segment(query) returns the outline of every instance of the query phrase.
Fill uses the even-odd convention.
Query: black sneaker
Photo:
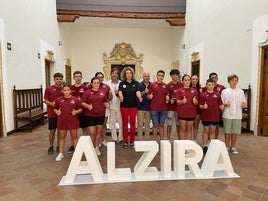
[[[54,153],[54,149],[53,146],[50,146],[48,150],[48,154],[53,154]]]
[[[209,147],[205,146],[203,148],[203,154],[205,155],[207,152],[208,148]]]
[[[124,141],[122,140],[118,142],[120,143],[118,144],[123,145],[124,143]]]
[[[74,151],[74,146],[72,146],[74,145],[70,146],[68,150],[67,149],[67,154],[72,154]]]

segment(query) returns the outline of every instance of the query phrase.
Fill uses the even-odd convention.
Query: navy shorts
[[[85,123],[85,116],[84,115],[80,115],[78,116],[80,128],[86,128]]]
[[[217,122],[214,122],[202,121],[202,125],[205,127],[210,126],[216,126],[220,123]]]
[[[96,117],[84,116],[84,120],[85,124],[84,125],[85,127],[89,127],[99,125],[103,125],[105,119],[105,115],[98,117]]]
[[[48,129],[51,130],[56,130],[57,128],[57,117],[48,117]]]

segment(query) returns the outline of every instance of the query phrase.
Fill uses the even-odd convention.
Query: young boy
[[[150,111],[153,124],[153,140],[157,140],[157,132],[159,128],[160,140],[164,140],[164,124],[167,117],[168,109],[167,104],[170,100],[167,86],[163,81],[165,74],[164,70],[159,70],[156,75],[157,81],[153,82],[150,87],[149,90],[147,97],[150,101],[151,99],[150,106]]]
[[[57,98],[63,95],[62,92],[62,88],[63,74],[59,73],[55,73],[53,77],[54,77],[54,85],[52,85],[46,88],[44,96],[45,102],[47,104],[48,122],[49,136],[49,140],[50,146],[48,150],[48,154],[53,154],[54,152],[53,143],[54,145],[55,134],[57,127],[57,116],[54,112],[55,102]]]
[[[79,99],[71,95],[71,89],[69,85],[65,85],[62,90],[63,94],[63,96],[59,97],[55,102],[55,107],[54,111],[58,117],[57,124],[57,126],[59,134],[59,153],[55,160],[57,161],[61,161],[64,157],[63,153],[67,131],[69,130],[74,148],[76,147],[77,143],[77,130],[79,126],[78,114],[82,112],[82,108],[81,103]]]
[[[203,128],[203,133],[202,137],[203,141],[203,150],[204,154],[206,154],[208,147],[208,141],[210,135],[210,139],[215,139],[215,134],[216,128],[219,122],[220,112],[220,110],[223,110],[224,108],[221,97],[218,93],[214,91],[214,86],[215,86],[212,79],[208,79],[206,83],[206,86],[207,90],[200,95],[199,106],[202,111],[201,113],[201,117]]]
[[[171,134],[172,126],[174,123],[175,120],[176,128],[176,132],[178,137],[179,131],[179,124],[177,110],[176,96],[176,92],[178,89],[183,87],[182,83],[179,80],[180,71],[176,69],[172,69],[170,72],[171,79],[172,79],[167,85],[168,91],[169,89],[169,94],[170,100],[168,104],[168,112],[166,121],[167,129],[167,140],[170,140]]]
[[[225,135],[225,143],[228,151],[229,151],[234,154],[238,154],[236,147],[237,135],[242,133],[241,132],[241,128],[242,110],[243,108],[247,107],[247,105],[244,93],[242,89],[237,88],[238,81],[239,79],[237,75],[233,74],[229,76],[228,75],[227,80],[230,86],[229,88],[223,90],[221,95],[225,108],[223,112],[223,127]],[[230,143],[231,141],[231,145],[230,147]]]
[[[83,95],[85,91],[89,89],[87,86],[82,83],[83,75],[82,77],[82,72],[78,71],[75,71],[73,74],[73,78],[75,82],[71,87],[71,91],[72,95],[80,100],[81,100]],[[83,135],[88,135],[87,132],[87,130],[84,124],[84,119],[83,112],[82,112],[78,115],[79,121],[80,127],[81,127],[83,131]],[[74,147],[73,145],[68,149],[67,153],[70,154],[74,152]]]

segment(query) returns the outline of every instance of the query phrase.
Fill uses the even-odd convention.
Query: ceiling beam
[[[58,22],[74,22],[79,16],[88,17],[98,17],[121,18],[142,19],[166,19],[166,21],[170,23],[171,26],[184,26],[185,24],[185,14],[183,13],[150,13],[130,12],[109,12],[103,11],[105,12],[95,11],[74,10],[57,10],[58,20]]]

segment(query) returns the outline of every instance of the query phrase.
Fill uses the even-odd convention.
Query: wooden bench
[[[45,109],[44,111],[43,104],[43,90],[41,85],[41,88],[29,89],[16,89],[15,84],[14,86],[13,93],[14,115],[14,121],[15,131],[20,130],[18,129],[28,130],[32,131],[33,124],[36,123],[40,122],[45,123],[45,116],[47,113]]]
[[[243,125],[243,122],[245,122],[245,126],[242,125],[242,129],[242,131],[249,133],[251,132],[250,127],[251,110],[251,86],[249,85],[247,89],[243,89],[245,96],[247,104],[247,107],[245,108],[243,108],[242,113],[242,123]]]

